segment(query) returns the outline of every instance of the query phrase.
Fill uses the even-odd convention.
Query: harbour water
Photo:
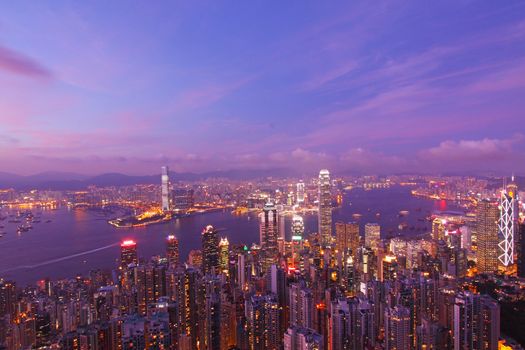
[[[205,226],[210,224],[220,230],[220,235],[227,237],[231,243],[241,243],[250,244],[259,240],[259,230],[257,218],[254,214],[236,216],[227,211],[214,212],[179,219],[165,223],[136,228],[115,228],[107,223],[108,215],[96,210],[59,208],[55,210],[33,211],[41,218],[39,223],[33,224],[33,229],[19,234],[15,230],[18,224],[1,221],[0,225],[5,226],[0,231],[8,232],[0,239],[0,277],[14,280],[23,285],[48,277],[53,279],[69,277],[86,273],[93,269],[110,269],[116,266],[119,255],[119,243],[126,238],[137,240],[139,256],[146,258],[164,253],[166,235],[175,234],[179,240],[181,258],[186,259],[188,252],[193,249],[200,249],[201,241],[200,233]],[[411,196],[410,188],[397,186],[387,189],[379,189],[367,191],[356,189],[344,193],[342,206],[333,211],[333,222],[358,220],[363,227],[366,222],[375,222],[380,223],[383,237],[398,235],[415,235],[429,232],[430,224],[424,219],[434,211],[450,209],[445,201],[432,201]],[[306,234],[317,231],[317,215],[313,213],[304,216]],[[291,218],[286,218],[286,236],[290,235]],[[408,215],[400,216],[399,211],[408,211]],[[406,228],[399,230],[399,224],[406,223]],[[362,214],[360,218],[353,214]]]

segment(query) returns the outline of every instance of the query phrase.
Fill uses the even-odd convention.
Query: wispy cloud
[[[50,70],[38,62],[20,53],[6,47],[0,46],[0,69],[11,73],[21,75],[32,78],[43,79],[51,79],[53,75]]]

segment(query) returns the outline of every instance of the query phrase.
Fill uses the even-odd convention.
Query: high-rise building
[[[525,221],[521,222],[518,226],[518,232],[516,245],[517,249],[516,248],[517,254],[517,273],[519,277],[525,277]]]
[[[432,223],[432,238],[435,240],[444,240],[445,238],[445,230],[446,220],[445,220],[441,218],[435,218]]]
[[[284,350],[324,350],[324,343],[322,335],[311,329],[303,327],[297,326],[290,326],[284,335],[283,343],[284,347]]]
[[[318,195],[318,232],[321,238],[321,242],[323,245],[327,245],[331,243],[332,239],[332,198],[331,189],[330,174],[328,170],[322,169],[319,174]]]
[[[193,267],[201,269],[203,264],[203,257],[202,250],[191,250],[188,255],[188,264]]]
[[[271,293],[266,295],[258,296],[254,295],[245,301],[245,315],[247,322],[249,350],[278,350],[282,342],[282,338],[279,331],[280,327],[280,310],[276,296]]]
[[[294,326],[299,326],[307,328],[312,328],[313,324],[313,314],[314,310],[313,299],[312,291],[298,283],[292,283],[289,287],[289,300],[290,324]]]
[[[260,235],[261,251],[263,262],[263,271],[273,264],[277,263],[279,252],[278,246],[279,230],[279,223],[277,209],[274,203],[269,200],[265,205],[262,212],[259,215]]]
[[[296,185],[296,200],[298,204],[300,204],[304,203],[305,199],[305,185],[303,181],[301,179]]]
[[[124,240],[121,244],[121,267],[124,268],[131,264],[138,264],[137,243],[133,240]]]
[[[169,266],[176,267],[179,263],[179,244],[178,240],[175,235],[169,235],[166,242],[167,258]]]
[[[0,320],[7,314],[13,317],[15,312],[16,294],[16,287],[15,282],[0,279]]]
[[[476,213],[476,225],[477,247],[477,268],[479,273],[495,273],[498,269],[498,227],[499,211],[497,203],[486,199],[478,201]]]
[[[303,247],[304,223],[303,218],[295,213],[292,219],[292,235],[291,239],[292,261],[293,267],[295,268],[299,265],[300,259],[299,255]]]
[[[501,240],[498,245],[500,254],[498,257],[500,262],[504,267],[508,267],[514,263],[514,243],[516,219],[516,211],[517,207],[515,202],[517,194],[517,186],[512,182],[507,188],[502,190],[500,196],[500,215],[498,224]]]
[[[379,242],[381,238],[380,237],[380,225],[376,223],[369,223],[365,224],[365,246],[373,249],[376,250]]]
[[[482,296],[466,291],[456,296],[453,308],[453,338],[455,350],[472,349],[483,349],[494,350],[498,349],[498,341],[500,333],[500,311],[498,303],[494,300],[486,295]]]
[[[202,266],[203,274],[219,273],[220,269],[219,260],[219,243],[218,232],[210,224],[202,231]]]
[[[220,268],[222,273],[227,274],[228,274],[229,260],[229,243],[228,239],[225,237],[220,239],[219,246],[219,252]]]
[[[409,338],[410,330],[410,320],[411,322],[410,311],[408,308],[401,306],[394,306],[396,307],[386,309],[384,318],[385,340],[385,350],[409,350],[413,348]]]
[[[345,223],[341,222],[337,222],[335,226],[336,226],[336,245],[337,249],[342,255],[344,259],[350,255],[354,257],[360,245],[359,223],[355,222]]]
[[[162,168],[161,166],[161,207],[163,211],[169,211],[171,208],[170,203],[169,192],[169,170],[167,166],[163,166]]]

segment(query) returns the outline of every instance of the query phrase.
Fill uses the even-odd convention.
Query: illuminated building
[[[188,264],[193,267],[198,268],[202,268],[203,260],[202,250],[192,250],[189,252],[188,259]]]
[[[171,266],[176,267],[179,263],[179,244],[178,240],[175,235],[169,235],[167,238],[166,244],[167,254],[167,258],[169,266]]]
[[[138,261],[137,246],[136,242],[132,240],[126,240],[121,243],[121,267],[123,268],[127,267],[131,264],[138,264]]]
[[[298,204],[300,204],[304,203],[305,199],[305,185],[303,181],[301,179],[296,185],[296,199]]]
[[[385,350],[406,350],[413,349],[409,336],[410,332],[410,321],[411,323],[410,311],[408,308],[401,306],[394,306],[396,307],[386,309],[384,318],[385,340]]]
[[[445,238],[445,228],[446,220],[441,218],[435,218],[432,223],[432,238],[435,240],[444,240]]]
[[[372,250],[376,250],[379,242],[381,238],[380,235],[380,225],[376,223],[367,223],[364,228],[365,234],[365,246],[374,249]]]
[[[220,267],[222,273],[227,274],[228,274],[229,257],[229,243],[228,239],[225,237],[220,239],[219,245]]]
[[[16,286],[15,282],[0,279],[0,319],[6,315],[10,315],[11,318],[15,316],[16,291]]]
[[[500,215],[498,224],[499,226],[499,232],[502,239],[498,244],[501,254],[498,256],[499,260],[504,267],[508,267],[514,263],[514,242],[516,219],[516,211],[517,207],[515,202],[517,194],[517,186],[512,182],[507,188],[501,191],[499,208],[500,210]]]
[[[289,291],[290,325],[295,326],[299,326],[308,328],[312,328],[312,321],[314,307],[313,302],[313,296],[311,290],[303,286],[299,283],[292,283],[289,287]]]
[[[169,170],[167,166],[163,166],[162,168],[161,166],[161,207],[164,212],[168,211],[172,208],[170,206],[169,189]]]
[[[453,311],[453,338],[455,350],[470,349],[497,349],[500,332],[500,309],[498,303],[487,295],[474,294],[465,290],[455,297],[455,301]]]
[[[274,203],[268,201],[265,205],[261,214],[259,214],[260,236],[260,240],[263,262],[263,271],[273,264],[277,263],[279,251],[278,246],[279,230],[277,210]]]
[[[324,344],[323,337],[318,333],[313,330],[308,328],[295,326],[290,326],[284,335],[283,344],[284,346],[284,350],[320,350],[324,349]]]
[[[212,274],[219,273],[220,269],[219,266],[219,243],[218,232],[210,224],[202,231],[202,266],[203,274]]]
[[[291,239],[292,257],[293,266],[294,268],[299,265],[298,263],[300,260],[300,253],[303,247],[304,222],[302,217],[298,215],[294,214],[292,221],[292,235]]]
[[[350,325],[351,319],[349,305],[347,300],[336,300],[331,302],[330,322],[329,327],[330,331],[329,336],[329,349],[334,350],[344,350],[350,348],[351,329]]]
[[[249,345],[249,350],[279,350],[282,342],[279,329],[280,309],[275,295],[271,294],[260,296],[254,295],[245,301],[245,315],[247,322]]]
[[[330,177],[329,170],[324,169],[319,172],[318,197],[319,202],[318,205],[318,232],[321,238],[321,243],[326,246],[330,244],[332,240],[332,201]]]
[[[342,254],[344,260],[346,260],[346,257],[350,255],[354,257],[360,245],[359,224],[355,222],[345,223],[341,222],[337,222],[335,226],[336,232],[336,247],[338,251]]]
[[[393,281],[397,279],[398,262],[397,261],[396,257],[392,255],[387,255],[382,260],[380,265],[380,269],[379,273],[380,281],[389,281],[387,280]]]
[[[498,269],[498,227],[499,211],[497,203],[485,199],[478,202],[476,214],[477,255],[477,268],[479,273],[495,273]]]
[[[161,265],[157,266],[151,263],[144,265],[140,265],[134,268],[134,286],[136,290],[138,309],[139,314],[146,315],[148,310],[148,306],[153,304],[159,300],[159,298],[166,295],[165,274],[165,267]]]

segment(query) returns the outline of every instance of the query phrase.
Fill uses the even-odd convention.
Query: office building
[[[331,244],[332,238],[332,196],[331,189],[330,174],[328,170],[324,169],[319,172],[318,195],[318,232],[321,238],[321,245],[327,245]]]
[[[124,268],[128,267],[131,264],[138,264],[137,243],[133,240],[124,240],[121,244],[121,260],[120,258],[121,263],[121,267]]]
[[[169,266],[176,267],[179,263],[179,244],[178,240],[175,235],[170,235],[167,237],[166,246],[166,254]]]
[[[336,234],[336,247],[340,254],[342,254],[344,261],[349,256],[355,257],[356,252],[360,245],[359,224],[356,222],[345,223],[341,222],[337,222],[335,226]]]
[[[365,234],[365,246],[374,250],[376,250],[381,239],[380,234],[380,225],[376,223],[367,223],[364,228]]]
[[[167,166],[163,166],[162,168],[161,166],[161,209],[165,212],[170,210],[171,208],[170,203],[170,199],[169,192],[170,194],[169,185],[169,170]]]
[[[269,200],[265,205],[262,212],[259,215],[259,225],[260,237],[261,253],[263,261],[263,271],[273,264],[276,264],[279,256],[278,239],[280,237],[279,230],[279,223],[277,209],[274,203]]]
[[[219,255],[219,243],[218,232],[210,224],[202,231],[202,268],[203,274],[218,273],[220,272]]]
[[[499,215],[498,203],[485,199],[478,202],[476,212],[476,225],[477,247],[477,267],[478,273],[495,273],[498,269],[498,233],[499,229],[498,225]]]

